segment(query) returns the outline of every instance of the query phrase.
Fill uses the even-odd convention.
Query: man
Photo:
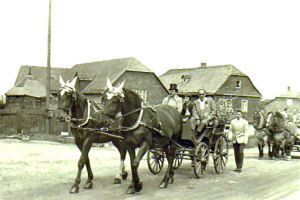
[[[182,98],[176,95],[176,92],[178,92],[177,85],[178,84],[171,83],[170,86],[169,90],[170,94],[166,97],[163,100],[162,104],[170,105],[171,106],[175,108],[181,113],[182,111]]]
[[[186,95],[184,98],[183,103],[181,114],[183,117],[183,122],[185,122],[189,119],[190,119],[192,115],[193,103],[192,101],[191,103],[190,96]]]
[[[211,122],[215,117],[216,111],[216,107],[215,103],[213,99],[209,97],[206,97],[206,91],[203,89],[199,89],[199,99],[194,101],[192,112],[192,116],[191,123],[192,132],[201,134],[204,129],[210,121]],[[192,139],[195,144],[196,141],[196,135],[192,135]]]
[[[234,171],[239,173],[242,172],[243,163],[244,153],[245,144],[247,143],[247,137],[246,132],[248,127],[248,123],[247,120],[243,119],[242,116],[242,112],[241,110],[237,110],[236,113],[236,118],[232,120],[230,126],[230,130],[232,133],[232,140],[234,151],[236,165],[236,169]]]

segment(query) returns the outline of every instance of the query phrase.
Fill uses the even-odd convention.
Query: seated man
[[[183,122],[185,122],[192,117],[193,102],[191,101],[190,96],[186,95],[184,98],[183,103],[181,114],[183,117]]]
[[[176,95],[176,92],[178,92],[177,85],[173,83],[171,85],[170,83],[170,88],[169,90],[170,94],[166,97],[163,99],[162,105],[163,104],[169,105],[175,108],[181,113],[182,111],[182,98]]]
[[[213,99],[209,97],[206,97],[206,93],[204,89],[199,89],[199,99],[194,101],[194,105],[192,111],[192,115],[191,124],[192,132],[195,133],[192,137],[193,142],[196,143],[196,135],[197,133],[201,134],[203,132],[204,128],[206,128],[209,122],[215,118],[216,107]]]

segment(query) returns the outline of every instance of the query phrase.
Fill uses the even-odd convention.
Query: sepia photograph
[[[0,2],[0,158],[0,200],[86,200],[95,199],[112,200],[192,199],[215,200],[300,200],[300,58],[300,21],[299,2],[295,0],[209,0],[108,0],[11,0]]]

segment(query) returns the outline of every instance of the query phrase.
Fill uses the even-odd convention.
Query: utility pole
[[[48,24],[48,37],[47,54],[47,58],[46,83],[46,104],[45,115],[45,132],[47,135],[50,134],[50,121],[51,117],[50,104],[50,89],[51,71],[51,61],[50,63],[51,57],[51,0],[49,0],[49,5]]]

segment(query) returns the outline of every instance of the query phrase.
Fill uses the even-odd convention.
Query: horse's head
[[[72,81],[68,82],[70,81],[65,82],[60,75],[59,81],[61,86],[58,93],[58,108],[67,112],[69,112],[73,102],[75,101],[76,97],[76,91],[75,86],[77,79],[77,75]]]
[[[103,95],[102,99],[103,109],[103,113],[104,115],[109,117],[114,120],[121,112],[121,105],[124,101],[124,93],[123,88],[125,81],[122,82],[119,86],[115,87],[113,87],[109,79],[107,79],[107,85],[108,89]]]
[[[260,111],[255,111],[253,114],[253,127],[258,130],[264,128],[266,122],[264,121],[266,121],[262,112]]]
[[[268,114],[267,127],[270,132],[274,133],[277,132],[275,133],[282,132],[284,130],[285,126],[285,120],[284,116],[279,112],[277,111],[273,113],[270,113]]]

